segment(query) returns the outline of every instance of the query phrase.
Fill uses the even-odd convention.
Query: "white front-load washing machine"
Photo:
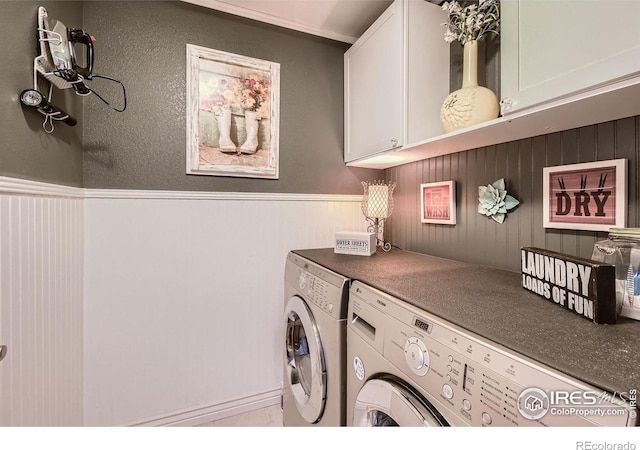
[[[635,426],[637,410],[620,397],[588,385],[489,341],[380,291],[356,281],[352,283],[348,311],[347,346],[347,426]]]
[[[286,259],[284,288],[285,302],[284,314],[285,332],[283,341],[284,353],[284,368],[282,402],[284,426],[346,426],[346,390],[345,373],[346,351],[346,315],[350,280],[290,251]]]

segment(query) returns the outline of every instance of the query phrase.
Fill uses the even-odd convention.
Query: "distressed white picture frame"
[[[198,46],[187,43],[186,48],[187,121],[186,128],[186,173],[192,175],[206,175],[275,179],[279,178],[279,120],[280,64]],[[247,141],[248,121],[246,106],[246,84],[250,80],[255,80],[268,88],[268,93],[263,96],[258,113],[258,146],[255,153],[241,151],[243,141]],[[230,137],[234,144],[223,146],[219,124],[225,108],[230,110]],[[223,90],[222,85],[230,88]]]

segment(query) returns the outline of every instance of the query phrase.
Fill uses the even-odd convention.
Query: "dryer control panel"
[[[477,426],[630,426],[637,423],[635,399],[636,392],[612,393],[595,388],[454,325],[370,287],[354,282],[350,310],[356,315],[373,317],[375,312],[376,333],[383,339],[380,345],[371,345],[404,374],[404,378],[412,384],[445,416],[453,414],[457,418],[454,422]]]

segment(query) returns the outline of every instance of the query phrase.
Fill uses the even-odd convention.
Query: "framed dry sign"
[[[279,170],[279,79],[280,65],[276,63],[187,44],[187,174],[278,179]]]
[[[425,183],[420,185],[421,209],[421,223],[451,224],[456,225],[456,204],[455,181],[446,181],[442,182]]]
[[[549,167],[543,169],[543,223],[545,228],[552,228],[597,231],[607,231],[611,228],[622,228],[626,226],[627,207],[626,200],[626,169],[627,163],[626,159],[613,160]]]

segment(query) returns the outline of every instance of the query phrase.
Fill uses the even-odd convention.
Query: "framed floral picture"
[[[455,181],[450,181],[426,183],[420,185],[421,209],[421,223],[427,223],[456,225],[456,204]]]
[[[626,228],[627,212],[627,179],[627,160],[623,159],[611,160],[550,167],[543,168],[543,228],[567,229],[595,231],[607,231],[611,228]]]
[[[187,174],[278,179],[279,171],[279,90],[280,64],[187,44]]]

